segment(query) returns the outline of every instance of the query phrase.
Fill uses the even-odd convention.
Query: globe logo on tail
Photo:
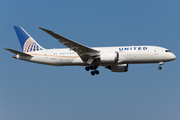
[[[24,44],[23,51],[23,52],[28,53],[26,52],[30,52],[42,50],[44,49],[31,37],[29,38],[28,38]]]

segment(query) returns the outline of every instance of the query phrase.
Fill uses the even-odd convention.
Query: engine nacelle
[[[117,63],[119,58],[119,54],[116,52],[102,52],[100,55],[100,61],[104,63]]]
[[[128,64],[120,64],[122,65],[117,65],[107,66],[106,68],[110,69],[112,72],[127,72],[128,70]]]

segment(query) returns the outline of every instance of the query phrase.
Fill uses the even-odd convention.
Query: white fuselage
[[[162,47],[154,46],[120,46],[118,47],[97,47],[91,48],[100,51],[99,55],[100,57],[102,53],[108,53],[106,54],[114,52],[118,54],[118,58],[117,62],[101,62],[101,59],[98,63],[99,66],[115,65],[124,64],[129,64],[148,63],[154,63],[165,62],[170,61],[175,59],[176,57],[172,52],[168,51],[168,49]],[[31,57],[23,56],[22,56],[18,54],[15,57],[15,58],[27,61],[44,64],[58,66],[71,66],[75,65],[80,66],[87,66],[87,63],[84,63],[81,59],[77,53],[67,48],[68,49],[46,49],[38,51],[32,52],[28,52],[27,54],[31,55]]]
[[[22,52],[7,48],[4,48],[7,50],[15,54],[14,58],[31,62],[49,65],[58,66],[86,66],[85,69],[87,71],[91,70],[91,75],[99,74],[99,71],[96,69],[100,66],[103,66],[113,72],[127,72],[128,70],[128,64],[152,63],[159,63],[159,65],[158,69],[160,70],[162,69],[161,65],[165,62],[171,61],[177,58],[176,57],[170,50],[169,50],[165,48],[156,46],[128,46],[106,47],[93,47],[91,48],[71,40],[64,37],[54,32],[44,28],[38,27],[39,28],[47,33],[56,39],[63,45],[64,45],[68,48],[64,49],[46,49],[39,45],[22,27],[18,26],[14,26],[14,27],[22,49]]]

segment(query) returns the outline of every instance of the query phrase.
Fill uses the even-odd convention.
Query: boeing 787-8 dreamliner
[[[109,69],[113,72],[127,72],[128,70],[128,64],[153,63],[159,63],[158,69],[160,70],[162,69],[161,65],[165,62],[171,61],[177,58],[176,57],[170,50],[169,50],[165,48],[156,46],[128,46],[106,47],[88,47],[57,34],[49,30],[39,27],[37,27],[46,32],[58,40],[61,44],[69,48],[63,49],[46,49],[39,45],[23,28],[18,26],[14,26],[17,35],[22,48],[22,52],[7,48],[4,48],[7,50],[11,52],[16,54],[16,55],[12,57],[14,58],[31,62],[49,65],[58,66],[85,66],[85,70],[89,71],[90,69],[92,75],[99,74],[99,71],[97,70],[98,66],[103,66],[108,69]]]

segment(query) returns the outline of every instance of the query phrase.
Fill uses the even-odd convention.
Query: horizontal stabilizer
[[[3,48],[15,54],[18,54],[24,56],[30,57],[31,55],[21,52],[11,49],[7,48]]]

